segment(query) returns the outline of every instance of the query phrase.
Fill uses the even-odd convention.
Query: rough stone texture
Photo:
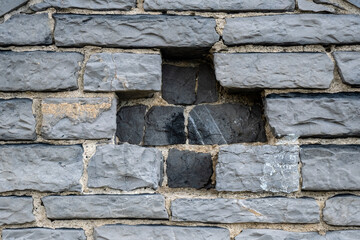
[[[73,90],[78,88],[77,80],[80,69],[80,66],[83,60],[83,55],[79,53],[67,52],[44,52],[40,51],[28,52],[15,52],[5,51],[0,53],[0,72],[2,73],[0,76],[0,91],[48,91]]]
[[[20,224],[27,223],[35,221],[35,217],[32,212],[33,208],[33,201],[32,197],[21,197],[9,196],[7,197],[0,197],[0,226],[6,224]]]
[[[270,223],[319,223],[319,207],[314,199],[306,198],[301,198],[297,199],[278,197],[268,197],[270,198],[248,199],[223,199],[219,198],[215,199],[176,199],[171,203],[172,221],[190,221],[201,222],[224,223],[243,223],[247,222]]]
[[[149,195],[146,194],[142,195],[99,195],[77,196],[50,196],[41,198],[46,210],[46,214],[49,219],[96,219],[119,218],[127,218],[164,219],[168,219],[168,215],[165,206],[165,200],[163,196],[158,194]]]
[[[67,240],[86,240],[85,232],[81,229],[57,229],[37,228],[25,228],[21,229],[4,229],[2,233],[2,239],[5,240],[42,240],[62,240],[66,239]]]
[[[359,88],[360,84],[360,52],[335,52],[334,55],[335,60],[339,69],[339,72],[344,83],[351,85],[358,86]]]
[[[14,99],[4,100],[0,99],[0,140],[32,140],[36,139],[36,121],[32,109],[32,100],[28,99]]]
[[[235,236],[235,240],[257,240],[261,239],[272,240],[325,240],[325,238],[317,233],[318,232],[289,232],[281,230],[263,229],[244,229],[236,238]]]
[[[44,10],[51,7],[63,9],[70,8],[90,9],[95,10],[129,10],[136,6],[136,0],[114,0],[110,1],[106,0],[44,0],[41,2],[31,6],[31,10],[38,11]]]
[[[274,94],[268,95],[265,100],[265,112],[270,126],[277,137],[289,135],[295,137],[319,137],[360,136],[360,113],[359,109],[360,103],[360,94],[356,93],[317,94],[301,94],[292,93],[278,95]]]
[[[349,226],[360,226],[360,215],[358,214],[360,211],[360,197],[353,195],[341,195],[330,198],[326,201],[324,210],[323,211],[323,218],[326,223],[330,225]]]
[[[0,17],[4,16],[7,13],[25,4],[28,0],[1,0],[0,3]]]
[[[190,112],[188,124],[189,140],[189,144],[229,144],[243,142],[261,142],[266,141],[266,137],[264,127],[264,122],[261,117],[262,113],[261,107],[258,103],[251,107],[239,103],[235,104],[226,103],[219,105],[201,105],[197,106]]]
[[[180,151],[176,149],[170,149],[167,160],[167,166],[168,186],[172,188],[187,187],[196,188],[198,189],[209,186],[211,182],[211,177],[213,172],[212,167],[212,158],[210,153],[201,153],[189,151]]]
[[[77,46],[94,45],[110,47],[206,47],[210,47],[220,38],[215,30],[215,19],[195,16],[171,16],[149,15],[135,15],[131,16],[117,15],[110,15],[106,16],[100,15],[73,15],[55,14],[55,41],[57,46]]]
[[[202,64],[199,66],[198,79],[198,83],[196,95],[196,104],[207,103],[216,102],[218,99],[218,93],[217,89],[215,73],[214,69],[210,66],[206,64]]]
[[[223,38],[226,45],[251,44],[265,44],[288,45],[323,44],[355,44],[360,42],[360,16],[356,15],[340,15],[318,14],[293,14],[291,15],[259,16],[253,17],[231,18],[226,20],[226,24],[223,34]]]
[[[127,225],[104,225],[106,226],[96,227],[94,231],[95,240],[116,240],[121,238],[121,240],[137,240],[139,239],[156,240],[160,239],[173,240],[230,240],[230,236],[228,230],[224,228],[210,227],[186,227],[154,225],[137,225],[133,226]]]
[[[185,110],[181,107],[161,106],[155,106],[150,109],[147,113],[145,119],[145,128],[144,145],[164,145],[181,144],[185,144],[186,140],[186,135],[184,129],[184,120],[185,122],[183,111]]]
[[[79,181],[82,175],[83,167],[82,157],[83,151],[82,147],[78,145],[65,146],[37,144],[23,145],[0,145],[0,192],[14,191],[19,190],[35,190],[43,192],[81,191],[81,186]]]
[[[88,168],[88,187],[108,187],[127,191],[147,187],[157,189],[162,181],[163,169],[163,160],[161,152],[154,148],[145,148],[133,145],[125,144],[121,145],[108,145],[98,146],[95,154],[91,159]]]
[[[215,55],[214,61],[217,79],[221,85],[227,88],[241,89],[268,88],[315,88],[324,89],[329,88],[333,78],[334,65],[329,57],[324,53],[247,53],[225,54],[219,53]]]
[[[316,12],[322,12],[335,13],[335,10],[331,7],[328,5],[323,4],[319,4],[310,0],[298,0],[298,2],[297,2],[299,10],[303,11]]]
[[[356,240],[360,239],[360,231],[358,230],[346,230],[342,231],[335,231],[327,232],[326,236],[326,240],[340,240],[338,239],[345,240]]]
[[[298,171],[299,155],[299,147],[294,145],[283,145],[273,146],[269,145],[259,146],[232,145],[221,147],[216,168],[216,189],[219,191],[241,191],[260,192],[264,191],[273,192],[284,192],[288,193],[297,191],[299,188],[299,183],[300,175]]]
[[[51,28],[51,24],[47,14],[42,14],[30,15],[18,14],[20,15],[15,15],[5,22],[0,24],[0,46],[17,45],[49,45],[52,43]]]
[[[114,91],[119,92],[125,92],[129,91],[133,92],[155,92],[161,90],[161,56],[158,54],[144,54],[122,53],[99,53],[92,55],[86,65],[84,77],[84,90],[94,92],[110,92]]]
[[[346,0],[355,6],[358,6],[356,7],[360,8],[360,0]]]
[[[115,135],[116,127],[116,113],[117,103],[116,99],[106,98],[55,98],[53,99],[50,98],[43,100],[41,110],[43,115],[41,132],[43,137],[46,139],[101,139],[105,138],[110,139]]]

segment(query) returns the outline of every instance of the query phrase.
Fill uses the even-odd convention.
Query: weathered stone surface
[[[251,107],[239,103],[235,104],[226,103],[219,105],[201,105],[197,106],[190,112],[188,124],[189,138],[190,144],[229,144],[243,142],[262,142],[266,140],[266,137],[264,127],[264,122],[262,119],[261,107],[259,104],[255,104]]]
[[[44,52],[40,51],[28,52],[14,52],[6,51],[0,53],[0,72],[3,72],[0,76],[0,91],[48,91],[73,90],[78,88],[77,80],[80,69],[81,62],[83,61],[83,54],[72,52]]]
[[[185,121],[183,111],[185,110],[181,107],[159,106],[155,106],[150,109],[147,113],[145,119],[145,130],[144,145],[164,145],[181,144],[185,144],[186,140],[184,121]]]
[[[92,55],[86,65],[84,77],[84,90],[94,92],[110,92],[114,91],[119,92],[125,92],[129,91],[133,92],[155,92],[161,90],[161,66],[162,62],[160,54],[145,54],[123,53],[98,53],[93,55]]]
[[[110,139],[114,136],[116,129],[116,111],[117,103],[116,99],[106,98],[63,98],[53,99],[50,98],[43,100],[41,109],[43,115],[41,132],[43,137],[46,139],[99,139],[106,138]]]
[[[294,145],[283,145],[273,146],[269,145],[259,146],[232,145],[221,147],[216,168],[216,189],[219,191],[241,191],[260,192],[264,191],[275,192],[284,192],[288,193],[297,191],[299,188],[299,183],[300,175],[298,171],[299,155],[299,147]]]
[[[56,14],[54,16],[56,21],[55,30],[55,41],[57,46],[77,46],[94,45],[110,47],[210,47],[220,38],[215,30],[215,19],[195,16],[171,16],[149,15],[135,15],[131,16],[119,15],[110,15],[106,16],[100,15],[76,15]]]
[[[335,231],[327,232],[326,236],[326,240],[340,240],[338,239],[345,240],[356,240],[360,239],[360,231],[358,230],[346,230],[342,231]]]
[[[357,7],[359,7],[360,9],[360,0],[346,0]]]
[[[292,93],[279,95],[273,94],[268,95],[265,100],[265,113],[269,122],[270,126],[277,137],[289,135],[296,137],[309,137],[313,136],[324,137],[347,136],[360,136],[360,114],[359,110],[360,102],[360,94],[354,93],[319,94],[301,94]]]
[[[2,239],[5,240],[20,240],[18,239],[25,240],[65,240],[63,239],[70,240],[86,240],[85,232],[81,229],[57,229],[37,228],[25,228],[21,229],[4,229],[2,233]]]
[[[324,89],[329,88],[333,78],[333,73],[334,65],[329,57],[324,53],[243,53],[227,54],[219,53],[215,55],[214,61],[217,79],[223,87],[233,89],[276,88],[315,88]]]
[[[213,68],[210,66],[206,64],[201,64],[199,67],[198,79],[198,83],[196,95],[196,104],[205,103],[210,103],[215,102],[218,100],[218,96],[215,72]]]
[[[82,175],[83,166],[82,159],[83,148],[79,145],[65,146],[37,144],[24,145],[0,145],[0,192],[14,191],[19,190],[35,190],[43,192],[81,191],[80,179]]]
[[[98,146],[95,154],[91,159],[88,168],[88,187],[108,187],[128,191],[140,188],[149,187],[154,189],[158,188],[162,180],[163,170],[163,160],[161,152],[154,148],[145,148],[133,145],[125,144],[121,145],[108,145]]]
[[[334,8],[330,7],[329,5],[321,4],[316,3],[311,0],[298,0],[298,6],[299,10],[303,11],[316,12],[324,12],[335,13],[335,12]]]
[[[272,240],[325,240],[325,238],[317,233],[318,232],[289,232],[281,230],[265,229],[245,229],[234,239],[237,240],[257,240],[261,239]]]
[[[146,107],[145,105],[136,105],[134,106],[130,106],[122,107],[117,114],[117,129],[116,134],[120,142],[126,142],[132,144],[139,144],[142,142],[144,134],[145,119]]]
[[[32,100],[28,99],[14,99],[4,100],[0,99],[0,140],[32,140],[36,139],[36,121],[32,109]]]
[[[340,75],[341,75],[342,81],[347,84],[356,86],[360,86],[360,52],[335,52],[334,55],[335,60],[338,66]]]
[[[0,17],[1,17],[7,13],[25,4],[28,0],[1,0],[0,5]]]
[[[23,197],[7,196],[5,197],[0,197],[0,226],[6,224],[20,224],[27,223],[35,221],[35,217],[32,212],[33,208],[33,202],[32,197]]]
[[[351,226],[360,226],[360,217],[358,213],[360,212],[360,197],[353,195],[340,195],[331,198],[326,201],[325,206],[323,213],[324,217],[323,218],[326,223],[330,225]]]
[[[32,11],[33,10],[38,11],[44,10],[51,7],[63,9],[68,8],[93,9],[91,10],[129,10],[134,7],[136,6],[136,0],[114,0],[110,1],[106,0],[44,0],[41,2],[31,6]]]
[[[0,25],[0,46],[17,45],[49,45],[52,43],[51,28],[51,24],[47,14],[43,14],[27,15],[20,14],[13,16],[8,20]]]
[[[153,240],[157,239],[176,240],[230,240],[230,236],[228,230],[224,228],[210,227],[185,227],[158,225],[137,225],[133,226],[127,225],[107,225],[95,228],[94,232],[95,240],[115,240],[119,239],[126,240],[133,240],[144,239]]]
[[[165,200],[163,196],[158,194],[145,194],[141,195],[98,195],[76,196],[50,196],[41,198],[46,210],[46,214],[49,219],[97,219],[120,218],[127,218],[164,219],[168,219],[168,215],[165,206]]]
[[[264,16],[249,17],[233,18],[227,19],[223,35],[223,38],[226,45],[251,44],[265,44],[288,45],[323,44],[354,44],[360,42],[360,16],[356,15],[303,14],[297,14],[293,15],[286,15]]]
[[[172,188],[187,187],[196,188],[198,189],[209,186],[211,182],[211,177],[213,172],[212,167],[212,158],[210,153],[203,153],[188,151],[180,151],[176,149],[170,149],[169,154],[167,160],[167,166],[168,186]]]
[[[202,222],[225,223],[241,223],[248,222],[271,223],[315,223],[319,222],[319,207],[314,199],[306,198],[301,198],[297,199],[278,197],[268,197],[270,198],[248,199],[223,199],[219,198],[215,199],[176,199],[171,203],[172,221],[191,221]]]

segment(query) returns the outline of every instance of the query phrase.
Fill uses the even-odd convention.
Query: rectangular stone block
[[[32,5],[31,9],[35,11],[41,11],[51,7],[62,9],[73,8],[87,9],[96,10],[129,10],[136,6],[136,0],[114,0],[110,1],[106,0],[43,0],[42,2]]]
[[[33,201],[32,197],[21,197],[11,196],[8,196],[4,197],[0,197],[0,227],[1,225],[10,224],[20,224],[27,223],[35,221],[35,217],[33,214]]]
[[[172,219],[174,221],[206,222],[211,223],[248,223],[252,222],[259,223],[319,223],[319,207],[315,200],[310,198],[299,198],[297,199],[281,197],[268,197],[270,198],[246,199],[224,199],[220,198],[214,199],[179,199],[173,200],[171,205]]]
[[[261,239],[272,240],[326,240],[325,237],[320,235],[316,232],[290,232],[281,230],[265,229],[244,229],[236,238],[235,236],[235,240],[257,240]]]
[[[339,195],[326,200],[325,207],[323,211],[323,218],[326,223],[330,225],[347,226],[360,226],[360,215],[358,214],[360,211],[360,196],[350,195]]]
[[[259,146],[231,145],[221,147],[216,168],[216,189],[219,191],[227,191],[274,192],[283,192],[288,193],[298,191],[300,176],[298,169],[299,157],[299,147],[294,145],[283,145],[273,146],[269,145]]]
[[[0,17],[4,16],[7,13],[25,4],[28,0],[3,0],[1,1],[0,10]]]
[[[0,70],[3,74],[0,77],[0,91],[50,91],[73,90],[78,88],[77,80],[83,58],[83,54],[72,52],[44,52],[40,51],[28,52],[15,52],[5,51],[0,53]]]
[[[78,15],[56,14],[54,16],[56,22],[55,29],[55,42],[57,46],[80,46],[91,45],[111,47],[174,47],[178,48],[193,47],[211,47],[215,42],[219,40],[219,37],[215,30],[215,19],[195,16],[137,15],[128,16],[122,15]]]
[[[339,72],[343,82],[350,85],[356,86],[360,87],[360,52],[336,52],[333,54],[339,70]]]
[[[314,12],[318,13],[321,12],[336,13],[335,9],[332,7],[336,6],[335,4],[327,0],[314,1],[310,0],[298,0],[297,2],[299,10],[302,11]]]
[[[214,57],[215,70],[217,79],[223,87],[231,89],[251,89],[274,88],[311,88],[324,89],[329,88],[334,77],[333,74],[334,65],[330,58],[324,53],[237,53],[233,54],[221,53],[217,53]]]
[[[41,110],[43,115],[41,133],[45,139],[111,139],[115,135],[116,127],[116,113],[117,103],[116,99],[106,98],[49,98],[43,100]]]
[[[23,145],[0,145],[0,174],[0,192],[4,192],[22,190],[34,190],[44,192],[81,191],[80,179],[82,175],[83,167],[82,157],[83,151],[82,147],[78,145],[65,146],[37,144]]]
[[[20,229],[4,229],[2,233],[2,239],[5,240],[20,240],[18,239],[25,240],[66,240],[86,240],[85,232],[81,229],[57,229],[37,228],[24,228]]]

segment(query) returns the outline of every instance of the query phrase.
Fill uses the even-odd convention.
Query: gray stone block
[[[275,88],[315,88],[324,89],[329,88],[334,77],[333,75],[334,65],[330,58],[324,53],[241,53],[229,54],[217,53],[214,58],[216,76],[221,85],[227,88],[234,89]]]
[[[32,109],[32,100],[28,99],[12,99],[6,100],[0,99],[0,140],[32,140],[36,139],[36,121]]]
[[[0,70],[3,74],[0,77],[0,91],[50,91],[73,90],[78,88],[77,80],[80,69],[80,66],[83,60],[83,55],[79,53],[69,52],[44,52],[40,51],[28,52],[9,52],[5,51],[0,53]]]
[[[261,239],[272,240],[326,240],[325,237],[320,235],[316,232],[290,232],[281,230],[265,229],[244,229],[236,238],[235,236],[235,240],[257,240]]]
[[[81,191],[80,179],[82,175],[83,168],[82,157],[83,151],[82,147],[78,145],[66,146],[60,146],[40,144],[33,144],[29,145],[0,145],[0,169],[3,169],[0,173],[0,192],[14,191],[19,190],[35,190],[44,192]]]
[[[302,198],[296,199],[280,197],[268,197],[270,198],[246,199],[223,199],[219,198],[215,199],[177,199],[173,201],[171,205],[172,219],[174,221],[208,222],[213,223],[248,223],[252,222],[261,223],[319,223],[319,207],[314,199],[306,198]]]
[[[23,228],[21,229],[4,229],[2,233],[2,239],[5,240],[60,240],[86,240],[85,232],[81,229],[58,229],[36,228]]]
[[[76,196],[50,196],[41,198],[46,210],[46,214],[49,219],[107,219],[111,218],[152,219],[168,219],[168,214],[165,208],[165,199],[162,195],[156,194],[145,194],[141,195],[98,195]]]
[[[288,193],[297,191],[299,188],[299,183],[300,175],[298,170],[299,156],[299,147],[294,145],[283,145],[273,146],[269,145],[259,146],[232,145],[221,147],[216,168],[216,189],[219,191],[240,191],[261,192],[265,191],[270,192],[283,192]]]
[[[43,0],[42,2],[32,5],[31,9],[35,11],[41,11],[51,7],[62,9],[71,8],[89,9],[94,10],[129,10],[136,6],[136,0],[114,0],[110,1],[106,0]]]
[[[360,87],[360,52],[335,52],[334,55],[335,60],[339,69],[339,72],[343,82],[347,84],[356,86]]]
[[[216,102],[218,99],[217,83],[214,69],[209,65],[207,64],[200,64],[199,69],[198,76],[197,89],[196,96],[196,100],[195,104],[208,103]]]
[[[161,152],[154,148],[146,148],[133,145],[125,144],[121,145],[108,145],[98,146],[95,154],[91,159],[88,168],[88,187],[108,187],[128,191],[139,188],[143,188],[147,187],[157,189],[162,181],[163,169],[163,158]]]
[[[349,226],[360,226],[360,214],[356,214],[360,212],[360,197],[353,195],[339,195],[326,200],[325,207],[323,211],[323,218],[326,223],[330,225]]]
[[[49,98],[43,100],[41,110],[43,115],[41,133],[45,139],[110,139],[115,135],[116,127],[116,113],[117,103],[116,99],[106,98]]]
[[[359,8],[360,8],[360,0],[346,0],[355,6]]]
[[[55,14],[55,42],[57,46],[78,46],[93,45],[111,47],[174,47],[178,48],[193,47],[211,47],[215,42],[219,40],[219,37],[215,30],[215,19],[195,16],[181,16],[137,15],[130,16],[120,15],[77,15]]]
[[[0,227],[1,225],[10,224],[20,224],[27,223],[35,221],[35,217],[32,212],[33,208],[33,201],[32,197],[23,197],[8,196],[4,197],[0,197]]]
[[[315,2],[311,0],[298,0],[298,2],[297,2],[299,10],[303,11],[314,12],[319,13],[317,12],[322,12],[335,13],[335,9],[329,6],[332,3],[326,4],[320,4]]]
[[[28,0],[1,0],[0,5],[0,17],[4,16],[7,13],[25,4]]]
[[[327,232],[326,236],[326,240],[340,240],[338,239],[345,240],[356,240],[360,239],[360,231],[358,230],[345,230],[341,231],[333,231]]]

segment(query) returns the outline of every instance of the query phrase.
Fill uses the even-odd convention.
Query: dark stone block
[[[212,69],[210,65],[205,64],[201,64],[199,68],[198,81],[197,95],[196,104],[216,102],[218,100],[217,85],[214,69]]]

